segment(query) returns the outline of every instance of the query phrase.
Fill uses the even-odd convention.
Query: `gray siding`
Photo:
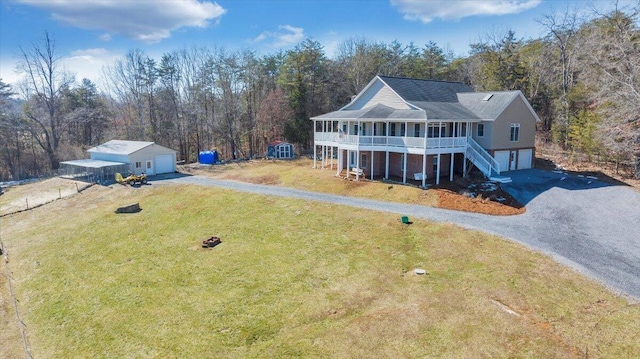
[[[533,148],[535,143],[535,118],[521,98],[523,97],[518,96],[513,100],[494,122],[490,130],[491,136],[491,141],[489,149],[504,149],[527,148]],[[510,125],[514,123],[520,124],[519,139],[517,142],[510,142]],[[485,137],[487,130],[485,126]]]
[[[379,103],[397,109],[412,109],[403,100],[388,87],[378,80],[377,80],[363,93],[361,95],[356,101],[349,105],[347,109],[352,110],[362,109],[368,107],[373,106]]]
[[[473,129],[472,138],[482,147],[486,149],[491,148],[491,145],[494,123],[489,121],[483,121],[482,124],[484,124],[484,137],[478,137],[477,134],[478,127],[478,123],[475,123],[472,125]]]

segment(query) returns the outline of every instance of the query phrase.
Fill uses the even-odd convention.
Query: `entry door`
[[[153,161],[147,159],[145,169],[145,173],[149,175],[154,175],[153,166]]]
[[[509,170],[516,170],[517,156],[517,151],[510,151],[510,161]]]
[[[350,163],[349,167],[353,167],[352,168],[357,166],[356,161],[357,163],[357,153],[354,151],[349,151],[350,155],[349,157],[350,159]]]

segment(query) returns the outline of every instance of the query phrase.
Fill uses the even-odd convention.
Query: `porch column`
[[[424,188],[426,184],[426,172],[427,152],[427,138],[428,140],[427,134],[428,130],[427,125],[427,121],[425,121],[424,138],[424,147],[423,156],[422,177],[422,187]]]
[[[316,150],[317,152],[316,143],[316,138],[315,138],[317,126],[317,122],[314,118],[313,122],[314,138],[314,150],[313,163],[313,167],[314,169],[317,168],[316,160],[317,156]]]
[[[342,153],[343,151],[338,148],[337,147],[338,152],[337,154],[337,158],[338,162],[336,167],[337,167],[336,177],[337,176],[339,176],[342,169],[342,160],[341,162]]]
[[[334,151],[333,153],[334,146],[331,146],[330,149],[330,168],[331,170],[333,165],[333,161]]]
[[[436,176],[436,185],[439,185],[440,179],[440,175],[439,177],[440,172],[441,162],[441,155],[442,154],[438,153],[437,158]]]
[[[466,165],[467,163],[466,150],[463,155],[464,155],[463,162],[463,178],[466,178]]]
[[[423,189],[425,187],[426,173],[426,158],[427,160],[426,150],[425,153],[423,153],[422,173],[422,185]]]
[[[385,159],[385,179],[389,180],[389,152],[387,148]]]
[[[356,181],[359,181],[359,177],[360,161],[360,154],[359,150],[356,150]],[[360,131],[360,127],[358,130]]]
[[[454,153],[451,153],[450,156],[451,157],[450,164],[450,182],[454,181],[453,180],[454,168]]]
[[[370,172],[370,179],[373,180],[374,161],[374,152],[372,149],[371,154]]]
[[[404,153],[403,173],[403,183],[406,184],[406,177],[408,157],[408,152]]]
[[[347,167],[346,165],[347,174],[346,178],[348,179],[350,175],[351,165],[350,161],[351,157],[351,152],[353,151],[348,150],[346,151],[347,159]]]

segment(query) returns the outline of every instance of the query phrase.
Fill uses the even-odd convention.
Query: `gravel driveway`
[[[288,188],[214,179],[198,176],[187,176],[154,180],[172,183],[186,183],[207,186],[213,186],[254,193],[319,201],[400,214],[441,222],[451,222],[466,228],[475,229],[505,237],[547,254],[556,260],[602,282],[613,290],[640,299],[640,193],[626,186],[614,186],[591,178],[533,169],[510,172],[513,182],[502,187],[527,207],[526,213],[518,216],[491,216],[473,213],[460,212],[423,206],[384,202],[298,190]]]

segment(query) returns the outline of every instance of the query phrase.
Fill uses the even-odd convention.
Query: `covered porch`
[[[330,147],[323,148],[324,152],[314,161],[314,168],[318,166],[317,161],[321,161],[320,168],[335,170],[337,176],[343,176],[347,178],[377,180],[389,180],[393,179],[399,182],[416,184],[423,187],[429,182],[438,185],[442,177],[448,177],[450,182],[454,180],[454,172],[465,174],[467,167],[467,160],[465,151],[430,154],[386,151],[356,150]]]

